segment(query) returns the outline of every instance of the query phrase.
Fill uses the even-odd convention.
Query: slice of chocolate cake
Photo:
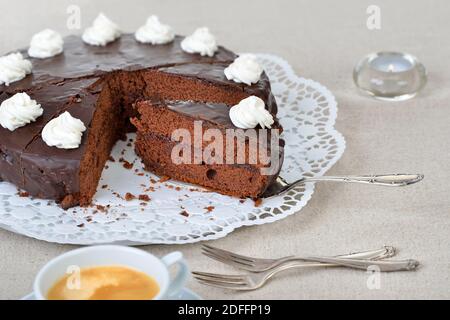
[[[272,151],[271,136],[274,131],[262,130],[242,130],[233,125],[229,116],[230,106],[223,103],[209,103],[189,101],[143,101],[136,104],[138,116],[131,121],[137,128],[136,152],[141,158],[147,169],[160,175],[167,176],[177,180],[200,185],[218,192],[239,197],[249,197],[256,198],[263,193],[278,174],[282,164],[283,154],[283,140],[275,139],[276,146]],[[281,131],[281,126],[276,122],[272,128]],[[261,156],[261,147],[265,148],[265,154]],[[271,154],[276,151],[275,158],[271,160]]]
[[[41,165],[30,164],[24,159],[28,154],[29,148],[37,141],[41,141],[40,134],[45,125],[52,119],[75,104],[80,105],[90,104],[88,100],[93,98],[85,94],[82,88],[87,87],[95,83],[99,79],[85,79],[83,80],[77,80],[56,84],[49,84],[43,87],[36,87],[26,90],[26,93],[33,99],[40,102],[43,109],[43,114],[34,122],[11,131],[0,126],[0,180],[11,182],[25,190],[31,195],[49,199],[62,199],[63,193],[56,194],[53,190],[57,188],[57,184],[47,180],[46,172],[50,171],[52,175],[56,175],[49,170],[52,162],[52,151],[42,155],[41,159],[36,159]],[[14,92],[3,92],[0,96],[0,103],[14,95]],[[35,175],[27,178],[26,173],[31,171],[36,171]]]
[[[69,99],[71,102],[53,118],[57,117],[63,111],[69,112],[71,116],[81,120],[88,129],[84,132],[80,147],[72,149],[61,149],[47,145],[42,138],[42,133],[36,136],[26,147],[21,158],[24,181],[23,188],[33,195],[42,198],[59,199],[63,207],[67,208],[78,204],[85,205],[89,204],[94,194],[105,163],[118,136],[125,126],[126,119],[122,117],[122,113],[119,107],[119,94],[112,85],[112,82],[106,82],[98,78],[82,81],[83,86],[79,87],[76,95]]]

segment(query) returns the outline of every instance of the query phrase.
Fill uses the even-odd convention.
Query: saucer
[[[167,300],[203,300],[200,296],[189,289],[185,288],[184,288],[176,295],[166,299]],[[21,298],[20,300],[36,300],[34,293],[31,293]]]

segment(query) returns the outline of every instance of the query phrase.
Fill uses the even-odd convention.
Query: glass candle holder
[[[403,101],[414,97],[425,85],[427,81],[427,75],[425,67],[419,62],[417,58],[407,53],[393,52],[379,52],[370,54],[363,58],[355,67],[353,73],[353,78],[357,87],[369,95],[381,100],[394,101]]]

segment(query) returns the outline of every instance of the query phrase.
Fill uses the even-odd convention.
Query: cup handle
[[[165,265],[168,269],[169,268],[174,265],[178,265],[179,267],[177,274],[171,281],[167,291],[166,297],[170,297],[177,294],[184,286],[189,277],[190,273],[189,269],[185,261],[181,252],[177,251],[170,253],[160,259]]]

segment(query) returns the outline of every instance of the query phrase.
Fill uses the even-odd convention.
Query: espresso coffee
[[[158,293],[160,289],[158,283],[150,276],[140,271],[124,266],[98,266],[94,267],[84,268],[76,272],[67,275],[58,280],[49,291],[47,295],[47,299],[52,300],[148,300],[154,298]]]

